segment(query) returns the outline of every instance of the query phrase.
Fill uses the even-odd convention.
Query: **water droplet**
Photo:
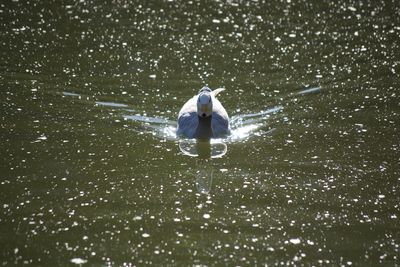
[[[146,233],[144,233],[143,232],[142,237],[146,238],[150,237],[150,234]]]
[[[301,243],[301,240],[298,238],[293,238],[289,240],[289,242],[295,245],[297,245]]]
[[[87,260],[79,258],[73,258],[72,260],[71,258],[71,263],[77,264],[80,265],[88,262],[87,261]]]

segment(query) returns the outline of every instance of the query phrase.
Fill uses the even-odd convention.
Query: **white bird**
[[[207,87],[203,87],[196,96],[193,97],[186,102],[181,109],[178,116],[178,121],[177,136],[182,137],[202,139],[221,138],[228,136],[230,133],[228,114],[218,99],[216,99],[216,95],[226,89],[220,88],[213,91]]]

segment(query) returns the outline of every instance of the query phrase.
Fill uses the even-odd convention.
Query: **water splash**
[[[228,151],[227,143],[233,143],[246,140],[254,136],[261,136],[270,134],[275,128],[266,130],[267,122],[271,115],[282,110],[283,106],[277,106],[257,113],[237,115],[232,117],[230,124],[231,128],[231,135],[224,139],[213,139],[206,141],[201,141],[194,139],[179,139],[176,135],[176,122],[163,118],[140,115],[124,115],[124,120],[128,120],[137,123],[131,129],[141,134],[150,134],[161,139],[164,139],[174,141],[179,141],[179,149],[185,156],[196,157],[206,159],[223,157]]]
[[[161,139],[165,139],[174,141],[177,140],[176,131],[176,122],[163,118],[158,117],[154,117],[142,115],[123,115],[124,120],[128,120],[133,122],[137,122],[139,124],[135,127],[131,129],[142,134],[145,133],[150,134],[157,137]]]
[[[261,130],[263,126],[266,126],[266,121],[270,118],[271,114],[282,111],[284,107],[278,106],[258,113],[238,115],[232,117],[231,122],[231,134],[226,141],[233,142],[242,141],[247,139],[253,136],[258,136],[265,135],[270,133],[275,129],[271,129],[266,131]]]
[[[274,129],[263,130],[262,128],[267,125],[266,121],[270,118],[271,114],[281,111],[284,107],[278,106],[258,113],[237,115],[233,116],[230,123],[231,131],[231,135],[225,139],[211,139],[210,144],[215,147],[222,142],[227,143],[242,141],[254,136],[260,136],[270,134]],[[178,140],[176,133],[176,122],[163,118],[141,115],[123,115],[124,119],[139,123],[134,129],[134,130],[140,133],[147,133],[162,139],[173,140]],[[193,143],[189,141],[182,147],[187,148],[186,154],[191,156],[198,155],[198,153],[194,153],[192,148],[188,149],[188,147],[196,145],[196,139]]]

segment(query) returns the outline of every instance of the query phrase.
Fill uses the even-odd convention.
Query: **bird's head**
[[[207,87],[203,87],[200,91],[198,96],[197,107],[197,113],[199,117],[204,118],[211,116],[213,107],[212,100],[211,89],[210,89]]]

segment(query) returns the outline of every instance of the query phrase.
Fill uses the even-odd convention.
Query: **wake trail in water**
[[[267,121],[271,115],[282,110],[283,106],[278,106],[258,113],[246,114],[233,116],[230,122],[231,132],[230,136],[223,140],[227,142],[235,142],[244,140],[252,136],[260,136],[271,133],[272,129],[265,130],[261,130],[263,126],[265,126]],[[173,140],[178,140],[176,133],[176,121],[172,121],[164,118],[153,117],[140,115],[123,115],[124,119],[140,123],[138,127],[134,129],[139,133],[149,133],[164,139]]]
[[[266,131],[262,131],[261,128],[267,125],[266,121],[270,118],[272,114],[279,112],[283,110],[283,106],[278,106],[258,113],[247,114],[237,115],[232,117],[231,122],[231,134],[227,140],[231,142],[241,141],[246,139],[252,136],[260,136],[272,133],[273,129],[269,129]]]
[[[232,116],[230,121],[231,135],[222,141],[230,143],[243,141],[255,136],[256,137],[269,135],[277,128],[272,128],[267,122],[272,116],[284,110],[283,105],[279,105],[257,113],[243,114]],[[125,121],[130,121],[138,123],[130,129],[140,134],[150,134],[159,138],[174,141],[178,140],[176,133],[177,122],[165,118],[136,114],[135,115],[127,114],[122,115]],[[95,101],[96,106],[102,106],[114,109],[119,109],[125,112],[134,112],[134,109],[126,109],[130,106],[126,104],[111,102]],[[311,88],[307,88],[295,93],[292,93],[279,99],[287,99],[286,104],[293,101],[289,101],[297,96],[321,92],[321,87],[313,87]],[[63,97],[75,97],[81,95],[68,92],[63,92]]]
[[[298,95],[303,95],[311,93],[317,93],[321,91],[321,87],[314,87],[306,89],[305,89],[295,94]]]

